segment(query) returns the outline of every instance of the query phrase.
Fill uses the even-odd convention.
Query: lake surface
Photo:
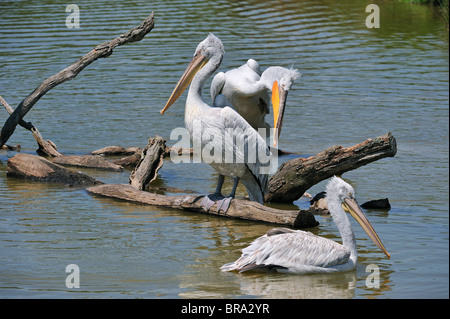
[[[392,207],[389,211],[367,210],[367,215],[392,257],[387,260],[357,224],[353,223],[359,249],[359,263],[355,271],[329,275],[241,274],[220,272],[219,266],[239,258],[241,249],[274,226],[265,224],[145,206],[92,196],[81,188],[30,182],[6,176],[6,162],[17,152],[0,150],[0,298],[400,298],[449,298],[449,53],[448,30],[439,10],[429,6],[393,1],[376,1],[380,8],[380,29],[367,29],[365,1],[218,1],[213,5],[208,1],[80,1],[80,28],[66,29],[66,3],[57,1],[1,1],[0,6],[0,94],[14,107],[46,78],[72,63],[97,45],[127,31],[155,11],[155,28],[140,42],[117,48],[111,56],[94,62],[73,79],[54,88],[37,103],[24,119],[36,125],[46,139],[54,141],[63,155],[84,154],[109,145],[145,147],[148,138],[158,134],[170,141],[171,129],[184,126],[184,104],[186,92],[163,117],[159,113],[199,43],[211,31],[223,40],[226,52],[220,71],[240,66],[249,58],[257,59],[263,69],[272,65],[298,68],[303,76],[295,82],[289,94],[280,145],[283,149],[309,156],[334,145],[350,146],[391,131],[398,142],[396,157],[383,159],[342,175],[354,186],[359,203],[373,199],[388,198]],[[175,164],[165,161],[156,184],[194,190],[201,195],[215,190],[217,174],[206,164]],[[7,144],[21,144],[23,153],[35,154],[36,144],[30,133],[19,126]],[[316,216],[321,225],[308,231],[340,242],[339,234],[330,217]],[[127,183],[130,170],[119,173],[82,170],[106,183]],[[80,288],[66,288],[66,267],[74,263],[80,268]],[[368,265],[376,265],[380,272],[380,288],[371,288],[366,283]],[[307,191],[313,195],[325,189],[325,180]],[[299,199],[294,205],[306,209],[308,203]],[[7,120],[6,111],[0,111],[1,126]],[[226,182],[225,193],[231,189],[231,182]],[[246,194],[240,187],[238,197]]]

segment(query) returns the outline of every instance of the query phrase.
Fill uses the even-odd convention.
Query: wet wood
[[[77,172],[72,171],[60,165],[53,163],[42,157],[24,153],[19,153],[7,160],[7,176],[17,177],[35,181],[43,182],[60,183],[72,185],[87,186],[102,184],[103,183],[87,175]]]
[[[152,30],[154,26],[153,12],[152,14],[138,26],[112,40],[99,45],[71,65],[62,70],[56,74],[51,76],[45,80],[30,94],[23,100],[20,103],[6,121],[2,128],[0,135],[0,147],[4,145],[15,131],[16,127],[23,118],[43,95],[56,86],[64,82],[72,79],[86,67],[90,64],[98,59],[110,56],[115,48],[122,45],[142,40],[148,32]]]
[[[306,210],[281,210],[265,206],[253,201],[236,199],[232,200],[229,208],[226,213],[216,211],[217,208],[215,204],[208,212],[200,205],[204,196],[187,195],[171,196],[160,195],[138,190],[130,185],[122,184],[106,184],[87,188],[89,193],[106,197],[150,205],[183,210],[204,213],[221,216],[248,220],[264,222],[288,226],[295,228],[307,228],[319,225],[313,214]]]
[[[67,155],[59,156],[52,160],[52,162],[60,165],[84,168],[91,168],[103,170],[114,171],[118,172],[123,171],[123,167],[119,165],[113,163],[100,156],[90,155]]]
[[[291,203],[301,197],[304,192],[314,185],[335,175],[341,175],[346,172],[383,158],[395,156],[397,150],[396,145],[396,141],[392,133],[389,132],[381,136],[367,140],[351,147],[333,146],[315,155],[308,158],[297,158],[283,163],[269,181],[269,192],[265,197],[266,202],[280,202]]]
[[[134,169],[129,178],[130,185],[140,190],[143,190],[149,184],[156,179],[158,170],[162,167],[163,163],[163,159],[166,148],[165,141],[162,137],[157,135],[153,138],[149,138],[147,145],[142,152],[140,161]]]

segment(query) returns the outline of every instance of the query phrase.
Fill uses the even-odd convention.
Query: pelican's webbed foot
[[[219,213],[221,209],[225,214],[228,210],[231,202],[233,198],[233,197],[229,196],[231,197],[224,197],[224,198],[217,201],[216,200],[217,206],[217,210]]]
[[[221,194],[219,193],[215,193],[205,196],[203,199],[201,205],[203,207],[208,211],[215,203],[217,206],[217,211],[218,213],[221,209],[224,213],[226,213],[230,205],[231,201],[234,197],[225,197]]]

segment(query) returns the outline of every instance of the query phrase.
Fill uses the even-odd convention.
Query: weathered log
[[[149,138],[147,145],[142,152],[141,159],[140,161],[131,174],[129,178],[130,185],[140,190],[142,190],[157,177],[158,170],[162,167],[163,163],[163,158],[166,147],[165,140],[161,137],[157,135],[153,138]]]
[[[135,167],[140,161],[141,157],[142,149],[138,147],[131,147],[127,148],[116,146],[108,146],[103,148],[96,150],[92,152],[93,155],[114,156],[119,156],[128,155],[124,157],[119,159],[111,161],[115,164],[124,167],[124,166]]]
[[[41,134],[35,126],[33,126],[31,122],[26,122],[21,119],[18,124],[26,129],[31,131],[38,144],[38,148],[37,152],[42,155],[47,156],[53,157],[62,156],[57,150],[57,148],[55,144],[49,140],[44,139]],[[4,107],[9,114],[11,115],[14,111],[10,105],[0,96],[0,102]]]
[[[45,182],[60,183],[72,185],[89,186],[103,183],[87,175],[77,172],[72,171],[57,164],[55,164],[44,158],[39,156],[24,153],[20,153],[8,159],[7,164],[7,176],[18,177],[41,182]]]
[[[118,172],[123,171],[123,167],[119,165],[113,163],[107,160],[100,156],[92,155],[66,155],[64,156],[60,156],[53,159],[52,162],[61,165],[66,166],[70,166],[84,168],[91,168],[103,170],[117,171]]]
[[[265,198],[266,202],[292,202],[298,199],[308,189],[319,182],[335,175],[339,175],[382,158],[395,156],[396,152],[396,141],[391,132],[389,132],[379,137],[370,139],[351,147],[333,146],[315,155],[308,158],[296,158],[282,164],[269,181],[269,191]]]
[[[16,127],[23,118],[42,96],[56,86],[68,80],[72,79],[87,66],[98,59],[110,56],[115,48],[124,44],[140,41],[149,32],[153,29],[154,25],[153,11],[150,16],[138,26],[112,40],[99,45],[82,57],[77,61],[59,72],[43,81],[34,91],[23,100],[5,122],[0,134],[0,147],[5,144],[10,137],[14,132]]]
[[[137,152],[131,155],[124,157],[120,159],[114,160],[112,162],[123,167],[127,166],[130,167],[136,167],[140,161],[141,159],[141,155],[142,149],[141,152]]]
[[[134,153],[139,153],[143,150],[141,148],[135,147],[126,148],[118,146],[108,146],[94,151],[92,151],[92,155],[116,156],[131,155],[136,154]]]
[[[201,202],[204,196],[187,195],[179,196],[168,196],[160,195],[138,190],[130,185],[122,184],[106,184],[87,188],[88,192],[96,195],[144,204],[191,211],[241,219],[257,221],[289,226],[296,228],[307,228],[319,225],[313,214],[306,210],[294,211],[296,210],[281,210],[265,206],[253,201],[233,199],[227,212],[223,214],[223,211],[218,212],[215,204],[208,212],[201,206]]]

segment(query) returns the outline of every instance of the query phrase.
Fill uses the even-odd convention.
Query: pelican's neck
[[[337,196],[328,196],[327,199],[328,208],[330,213],[331,214],[336,225],[339,230],[342,240],[342,244],[350,250],[351,254],[350,258],[356,263],[357,259],[357,249],[356,242],[353,230],[349,219],[342,207],[340,200]]]
[[[190,112],[195,111],[194,109],[210,108],[210,106],[203,100],[202,95],[202,89],[207,79],[216,71],[220,64],[222,60],[223,55],[218,55],[212,57],[206,64],[203,68],[198,71],[191,82],[187,98],[186,107],[186,114]]]

